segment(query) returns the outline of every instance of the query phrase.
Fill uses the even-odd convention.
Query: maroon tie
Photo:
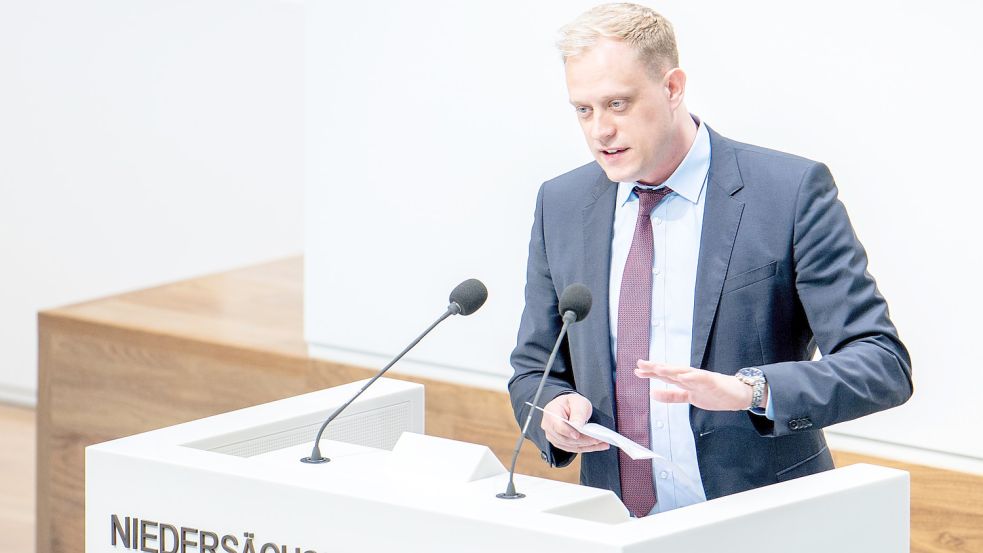
[[[649,381],[633,374],[638,360],[649,358],[652,288],[652,273],[654,244],[650,217],[652,209],[667,195],[673,191],[667,187],[651,190],[635,187],[635,192],[639,198],[639,209],[634,234],[622,277],[618,310],[616,368],[616,384],[617,426],[620,433],[646,448],[650,446]],[[651,460],[633,460],[619,449],[620,478],[623,501],[631,513],[637,517],[647,516],[656,502]]]

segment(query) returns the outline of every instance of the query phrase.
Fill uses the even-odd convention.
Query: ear
[[[673,109],[677,108],[682,103],[685,94],[686,80],[686,74],[682,69],[677,67],[666,72],[664,79],[664,83],[668,101]]]

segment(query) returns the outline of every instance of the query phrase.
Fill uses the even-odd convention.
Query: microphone
[[[525,439],[536,408],[561,344],[570,324],[581,321],[589,314],[592,303],[591,291],[584,285],[577,282],[566,287],[561,295],[559,302],[559,310],[563,323],[550,356],[547,362],[540,382],[519,437],[516,443],[511,461],[508,486],[505,492],[496,494],[496,497],[503,499],[520,499],[526,496],[516,491],[514,483],[514,475],[518,456]]]
[[[452,290],[449,296],[449,300],[450,304],[448,309],[453,309],[455,314],[460,314],[464,316],[470,315],[476,311],[483,305],[487,298],[488,294],[486,287],[480,280],[474,279],[469,279],[462,282]]]
[[[574,283],[565,288],[561,296],[559,303],[559,311],[565,322],[578,322],[583,320],[589,314],[592,304],[592,296],[590,290],[584,285],[580,283]]]
[[[344,404],[333,412],[322,424],[317,433],[311,455],[300,459],[302,463],[317,464],[329,462],[330,459],[321,455],[319,447],[319,443],[324,431],[329,424],[370,386],[377,380],[439,324],[452,315],[470,315],[479,309],[487,300],[488,292],[484,284],[476,279],[467,279],[454,288],[449,297],[449,304],[444,313],[374,376],[352,397]]]

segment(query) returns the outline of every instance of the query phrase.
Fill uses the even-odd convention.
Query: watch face
[[[739,375],[753,378],[758,377],[763,377],[763,372],[759,368],[753,367],[748,368],[743,368],[737,372]]]

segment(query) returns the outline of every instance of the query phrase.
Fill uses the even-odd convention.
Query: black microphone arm
[[[563,323],[550,356],[546,364],[536,393],[530,405],[529,410],[513,452],[506,491],[495,496],[502,499],[519,499],[524,498],[526,494],[518,493],[515,488],[514,479],[517,460],[539,401],[547,379],[566,333],[570,324],[583,320],[589,313],[592,301],[591,293],[585,285],[578,283],[570,285],[564,289],[559,302],[559,309]]]
[[[302,463],[317,464],[329,462],[329,458],[322,456],[319,447],[321,437],[328,424],[336,418],[368,388],[385,373],[439,324],[452,315],[470,315],[480,308],[487,298],[487,290],[483,283],[476,279],[468,279],[457,286],[451,293],[449,298],[450,302],[445,312],[364,385],[359,391],[344,404],[335,410],[322,424],[317,433],[311,455],[300,459]]]

